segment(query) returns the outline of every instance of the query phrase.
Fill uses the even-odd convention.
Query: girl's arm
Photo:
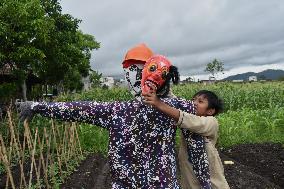
[[[194,133],[201,134],[199,135],[205,136],[210,138],[214,138],[217,136],[218,128],[218,122],[216,118],[212,116],[199,116],[192,114],[187,113],[182,111],[180,111],[180,116],[177,125],[181,128],[187,129]]]
[[[144,100],[144,101],[146,104],[151,105],[162,112],[168,116],[172,118],[177,122],[179,121],[180,113],[180,111],[179,110],[175,108],[170,106],[162,101],[157,97],[155,93],[145,93],[147,94],[143,94]]]
[[[194,133],[209,137],[215,137],[218,131],[218,123],[216,118],[212,116],[196,116],[196,115],[185,112],[170,106],[162,101],[157,97],[155,93],[145,93],[147,94],[143,94],[145,104],[151,105],[156,108],[160,111],[172,118],[177,122],[177,126],[187,129]]]

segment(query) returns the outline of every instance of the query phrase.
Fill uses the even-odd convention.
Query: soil
[[[225,171],[225,175],[232,189],[233,188],[252,188],[261,189],[280,188],[284,188],[284,145],[278,144],[273,144],[267,143],[265,144],[244,144],[235,146],[229,149],[223,150],[222,149],[221,154],[223,160],[230,159],[236,163],[233,165],[224,165]]]
[[[110,173],[109,166],[107,162],[107,158],[100,154],[91,154],[84,160],[73,174],[71,174],[69,178],[60,188],[65,189],[110,189],[111,187],[111,178]]]
[[[231,188],[232,189],[276,189],[284,188],[284,147],[280,144],[274,144],[267,143],[263,144],[248,144],[238,145],[228,149],[219,150],[222,161],[234,161],[233,165],[227,164],[224,165],[225,173],[226,178]],[[108,166],[107,161],[103,156],[94,154],[89,156],[81,165],[76,172],[71,175],[70,180],[65,183],[63,188],[74,188],[79,189],[83,188],[98,189],[110,189],[111,187],[110,183],[111,179]],[[87,179],[83,174],[90,173]]]
[[[235,146],[229,149],[220,149],[219,153],[222,161],[232,161],[234,164],[224,164],[225,175],[231,189],[279,189],[284,188],[284,145],[279,144],[264,143],[266,144],[244,144]],[[111,189],[111,177],[107,160],[107,158],[100,154],[90,154],[80,165],[75,172],[71,174],[69,178],[62,184],[60,188],[67,189]],[[0,182],[3,178],[0,177]]]

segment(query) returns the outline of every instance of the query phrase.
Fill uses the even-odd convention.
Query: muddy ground
[[[229,160],[235,163],[232,165],[224,165],[225,170],[225,174],[229,184],[232,189],[263,189],[284,188],[284,147],[280,144],[248,144],[240,145],[224,150],[220,150],[221,157],[223,161]],[[74,188],[83,189],[110,189],[111,178],[109,172],[109,168],[107,164],[107,159],[98,154],[92,154],[87,157],[85,161],[82,162],[80,166],[62,186],[62,188],[69,189]]]
[[[277,189],[284,188],[284,146],[280,144],[271,144],[268,143],[264,144],[248,144],[238,145],[228,149],[220,149],[220,155],[223,162],[229,160],[235,163],[231,165],[224,165],[225,171],[225,175],[229,184],[232,189]],[[84,160],[73,174],[62,184],[60,188],[65,189],[111,189],[111,177],[109,171],[109,167],[107,162],[107,158],[100,154],[91,154]],[[5,176],[0,176],[0,188],[5,188]]]

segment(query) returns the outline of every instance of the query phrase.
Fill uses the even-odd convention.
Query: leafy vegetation
[[[199,90],[204,89],[212,90],[213,91],[224,100],[225,106],[225,111],[232,110],[237,111],[243,108],[249,108],[254,110],[271,108],[277,106],[284,106],[284,99],[283,101],[284,93],[284,88],[283,82],[277,82],[255,83],[243,83],[241,84],[237,83],[223,82],[221,83],[217,83],[213,85],[194,84],[174,86],[173,91],[177,96],[189,99]]]
[[[228,111],[218,117],[220,124],[220,133],[219,144],[223,147],[229,147],[236,144],[258,143],[269,142],[280,143],[284,143],[284,137],[283,139],[284,129],[284,107],[277,106],[272,108],[255,110],[248,108],[244,108],[238,111]]]
[[[225,105],[225,111],[217,117],[220,123],[220,136],[218,145],[222,147],[228,147],[233,145],[243,143],[268,142],[279,142],[284,143],[284,114],[284,87],[283,82],[253,83],[234,84],[234,83],[225,82],[223,83],[217,83],[213,85],[193,84],[174,86],[173,89],[174,94],[182,98],[189,99],[198,91],[204,89],[211,90],[218,94],[224,101]],[[108,90],[98,88],[81,94],[74,94],[60,97],[58,101],[84,100],[107,101],[121,101],[130,100],[132,97],[128,90],[123,88],[116,88]],[[100,128],[86,125],[81,125],[81,139],[83,148],[87,150],[98,151],[106,154],[107,150],[108,132]]]
[[[27,78],[31,74],[35,75],[42,84],[59,85],[66,90],[77,90],[82,88],[81,78],[89,75],[91,51],[100,47],[100,43],[97,42],[93,36],[84,33],[78,29],[80,20],[75,18],[68,14],[63,14],[58,0],[20,0],[16,1],[6,0],[1,0],[0,7],[0,70],[5,67],[9,67],[10,74],[16,78],[13,82],[25,87]],[[31,86],[27,86],[28,92],[31,92]],[[23,89],[23,99],[27,98]]]

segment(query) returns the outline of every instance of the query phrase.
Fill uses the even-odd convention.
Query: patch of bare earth
[[[284,149],[282,144],[276,144],[266,143],[264,144],[247,144],[237,145],[229,149],[220,150],[220,155],[223,162],[228,160],[234,162],[234,164],[224,164],[226,178],[231,188],[232,189],[277,189],[284,188]],[[62,189],[111,189],[111,177],[109,167],[107,162],[107,158],[100,154],[90,154],[79,166],[61,186]],[[5,187],[5,175],[0,176],[0,188]],[[15,168],[12,173],[17,175],[20,168]],[[16,184],[20,184],[17,181]]]

